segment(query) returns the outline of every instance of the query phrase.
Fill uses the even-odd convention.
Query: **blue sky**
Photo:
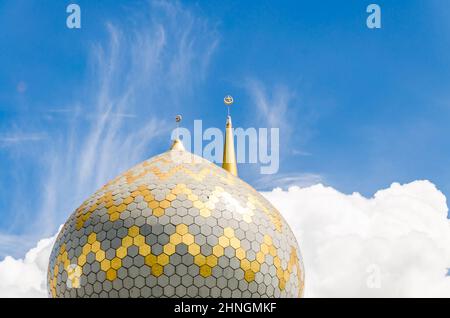
[[[174,114],[183,113],[185,127],[192,128],[193,119],[203,119],[203,126],[223,127],[226,113],[221,100],[225,94],[232,93],[236,102],[232,110],[234,125],[244,127],[281,127],[281,157],[279,174],[268,177],[259,175],[257,165],[240,165],[240,176],[261,189],[295,184],[304,185],[321,182],[346,193],[357,192],[370,196],[394,182],[404,183],[420,179],[429,179],[447,196],[450,192],[450,150],[448,138],[450,134],[450,61],[448,54],[450,47],[450,8],[446,1],[375,1],[382,9],[382,30],[371,30],[366,27],[368,1],[185,1],[181,2],[135,1],[52,1],[11,0],[0,2],[0,211],[0,255],[20,255],[40,237],[53,234],[70,213],[89,195],[108,180],[132,165],[167,149]],[[82,11],[82,28],[74,31],[66,27],[66,5],[78,2]]]

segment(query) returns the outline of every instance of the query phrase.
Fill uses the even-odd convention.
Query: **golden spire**
[[[181,115],[177,115],[175,118],[176,124],[177,122],[176,131],[176,137],[173,141],[172,146],[171,144],[170,150],[186,151],[183,144],[179,138],[179,123],[181,122],[182,118],[182,116]]]
[[[228,114],[227,118],[225,136],[223,156],[223,161],[222,168],[226,170],[235,176],[238,176],[237,167],[235,154],[234,143],[234,138],[233,134],[232,123],[230,113],[230,107],[233,103],[233,98],[229,95],[224,98],[224,102],[228,109]]]

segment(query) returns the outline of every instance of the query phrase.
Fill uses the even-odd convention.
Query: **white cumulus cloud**
[[[346,195],[330,187],[326,187],[320,184],[307,187],[292,187],[285,191],[278,189],[263,193],[284,215],[297,237],[303,254],[306,272],[306,297],[450,297],[450,277],[446,276],[450,263],[450,222],[447,218],[448,209],[445,196],[429,181],[416,181],[405,185],[394,183],[388,188],[377,192],[373,198],[366,198],[357,193]],[[46,275],[48,260],[55,237],[39,241],[36,247],[30,250],[23,259],[15,259],[9,256],[0,262],[0,297],[46,297]]]
[[[373,198],[366,198],[357,193],[347,195],[320,184],[305,188],[293,187],[286,191],[278,189],[263,194],[282,212],[297,237],[304,257],[306,276],[306,297],[450,297],[450,277],[446,276],[450,263],[450,222],[447,218],[448,209],[445,196],[429,181],[416,181],[405,185],[394,183],[388,188],[377,192]]]
[[[16,259],[10,256],[5,257],[0,263],[0,298],[13,297],[47,297],[46,274],[51,250],[56,239],[56,235],[52,237],[40,240],[35,247],[29,250],[23,259]]]

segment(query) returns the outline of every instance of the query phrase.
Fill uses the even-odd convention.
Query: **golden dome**
[[[186,152],[178,141],[166,152],[141,163],[109,182],[90,197],[70,216],[59,234],[51,254],[48,272],[48,284],[50,296],[55,297],[302,297],[304,284],[304,271],[299,249],[292,231],[277,210],[261,195],[245,182],[223,169],[204,159]]]

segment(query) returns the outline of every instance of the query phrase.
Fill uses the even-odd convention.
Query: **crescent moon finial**
[[[224,101],[225,105],[230,106],[232,105],[234,101],[232,96],[230,95],[228,95],[224,97]]]

